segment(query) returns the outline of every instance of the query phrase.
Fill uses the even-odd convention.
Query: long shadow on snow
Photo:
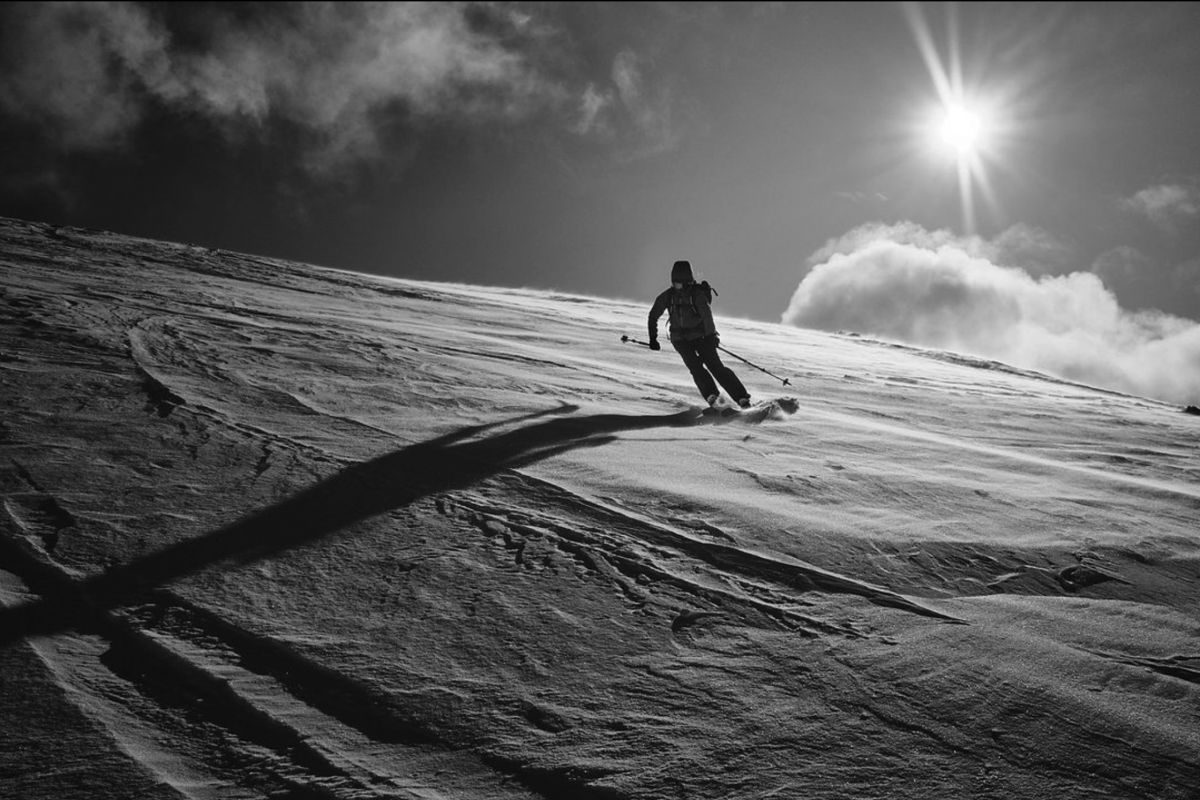
[[[473,426],[347,468],[288,499],[217,530],[168,547],[86,579],[78,581],[19,543],[0,536],[0,555],[44,598],[0,611],[0,647],[28,635],[43,635],[102,622],[103,612],[142,597],[146,591],[225,561],[251,562],[328,535],[364,519],[402,507],[434,493],[466,487],[506,469],[517,468],[572,449],[607,444],[616,432],[654,428],[720,424],[730,420],[689,410],[667,415],[602,414],[550,419],[473,441],[462,441],[503,426],[576,411],[578,406],[564,406],[500,422]]]
[[[145,592],[224,561],[252,562],[341,530],[350,524],[402,507],[431,494],[465,487],[508,469],[521,467],[569,450],[610,443],[617,432],[655,428],[726,424],[742,418],[702,414],[689,410],[667,415],[602,414],[551,419],[473,441],[462,441],[499,427],[577,410],[577,406],[564,406],[502,422],[473,426],[350,467],[280,503],[217,530],[173,545],[87,579],[77,580],[7,538],[0,536],[0,553],[44,599],[0,611],[0,647],[28,635],[44,635],[76,627],[105,626],[103,612],[145,596]],[[877,587],[796,563],[779,563],[736,547],[691,543],[683,549],[718,566],[774,575],[804,590],[813,589],[866,596],[871,602],[945,620],[954,618]]]

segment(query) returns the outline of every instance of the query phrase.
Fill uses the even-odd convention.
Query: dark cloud
[[[0,107],[7,113],[40,126],[61,148],[72,150],[96,150],[116,145],[142,119],[142,88],[165,96],[180,91],[168,78],[165,62],[166,33],[137,6],[116,3],[17,3],[3,7],[3,72],[0,78]]]
[[[308,133],[306,163],[318,173],[348,162],[381,156],[389,125],[504,126],[546,119],[560,131],[600,142],[619,140],[626,155],[652,155],[675,147],[679,137],[671,118],[673,102],[670,85],[655,76],[648,60],[627,47],[614,55],[609,81],[582,81],[565,31],[545,8],[500,3],[238,3],[146,5],[112,2],[13,4],[3,10],[5,70],[0,80],[0,111],[38,127],[64,152],[96,151],[120,146],[142,121],[150,102],[200,115],[235,137],[284,121]]]

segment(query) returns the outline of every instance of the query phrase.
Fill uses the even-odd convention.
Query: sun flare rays
[[[937,98],[935,106],[929,110],[921,129],[925,147],[932,150],[935,157],[950,162],[954,167],[960,198],[961,223],[965,234],[976,234],[975,194],[979,192],[994,205],[994,198],[986,168],[988,162],[995,159],[1001,126],[1000,111],[977,87],[969,86],[964,79],[956,5],[947,4],[946,59],[941,57],[928,23],[918,3],[903,3],[905,16],[932,81]]]

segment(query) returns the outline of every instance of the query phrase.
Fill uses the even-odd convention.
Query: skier
[[[750,406],[749,394],[734,372],[722,363],[717,351],[720,340],[713,319],[710,307],[713,291],[706,281],[699,283],[695,281],[689,260],[675,261],[671,271],[672,286],[657,296],[651,308],[648,319],[649,345],[652,350],[661,350],[657,335],[658,321],[664,311],[668,312],[670,341],[688,368],[701,395],[710,406],[715,406],[720,396],[717,387],[717,381],[741,408]]]

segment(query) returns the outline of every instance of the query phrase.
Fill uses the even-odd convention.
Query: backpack
[[[688,303],[672,301],[670,308],[672,324],[681,332],[691,330],[703,325],[703,320],[695,302],[695,292],[700,291],[705,293],[707,300],[711,304],[713,296],[718,293],[706,281],[690,284],[687,288]]]

